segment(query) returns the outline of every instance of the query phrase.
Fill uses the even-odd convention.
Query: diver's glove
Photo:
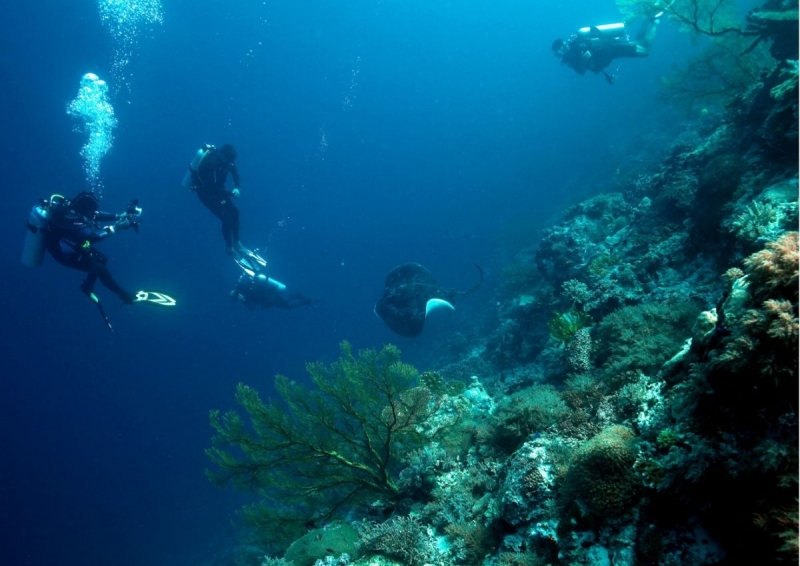
[[[112,233],[116,230],[126,230],[132,227],[131,219],[127,215],[125,217],[117,221],[114,225],[109,227]]]
[[[127,229],[132,228],[138,233],[139,220],[142,215],[142,208],[138,206],[138,200],[134,200],[127,208],[125,212],[116,215],[117,221],[114,225],[119,229]]]
[[[126,210],[124,214],[129,218],[139,219],[142,215],[143,211],[142,207],[138,206],[138,201],[133,201]]]
[[[124,212],[115,215],[116,219],[120,220],[126,218],[133,219],[137,219],[141,217],[143,210],[138,204],[138,199],[135,199],[128,205]]]
[[[232,196],[235,197],[239,197],[241,193],[239,189],[238,188],[234,188],[231,193]]]

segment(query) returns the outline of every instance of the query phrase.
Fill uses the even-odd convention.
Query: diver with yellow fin
[[[83,191],[70,200],[56,194],[32,208],[28,222],[22,257],[22,262],[31,267],[39,267],[42,263],[45,251],[49,252],[58,263],[86,273],[86,279],[80,284],[80,289],[97,307],[109,330],[113,330],[103,307],[94,291],[94,286],[97,280],[120,298],[123,304],[134,304],[138,303],[171,306],[175,305],[175,299],[161,293],[141,291],[132,293],[122,288],[114,279],[107,267],[108,258],[93,245],[113,235],[118,231],[133,228],[137,233],[142,210],[134,199],[123,213],[116,214],[100,211],[98,198],[91,192]]]

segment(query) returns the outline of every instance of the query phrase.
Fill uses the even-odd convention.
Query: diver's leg
[[[92,271],[91,267],[93,262],[91,253],[84,252],[74,253],[69,253],[65,251],[60,242],[48,248],[52,257],[60,264],[73,269],[87,273],[86,279],[81,283],[80,288],[81,292],[90,297],[92,293],[97,277]]]
[[[226,220],[228,206],[230,203],[230,198],[223,193],[215,194],[204,193],[198,192],[198,196],[201,201],[215,216],[221,220],[221,224],[222,234],[229,254],[233,255],[233,241],[230,229]]]
[[[656,17],[651,17],[642,26],[636,36],[636,52],[635,57],[647,57],[650,53],[654,40],[660,18]]]
[[[237,251],[241,251],[240,234],[240,216],[239,211],[235,204],[229,199],[225,204],[224,209],[222,213],[223,231],[228,247],[234,246]]]
[[[218,218],[222,219],[223,206],[218,195],[210,193],[197,191],[197,194],[199,199],[207,209]]]
[[[235,250],[234,247],[234,242],[229,228],[223,218],[222,227],[222,233],[225,243],[227,249],[229,254],[232,255]]]
[[[288,297],[285,301],[286,305],[282,308],[295,308],[310,305],[314,303],[315,301],[298,292],[290,295]]]
[[[66,244],[63,245],[60,241],[52,245],[48,245],[47,249],[56,262],[67,267],[81,271],[86,272],[88,271],[89,266],[83,253],[75,251],[73,246]]]
[[[85,280],[81,283],[80,288],[81,291],[88,296],[91,296],[92,294],[97,277],[97,275],[89,271]]]
[[[96,262],[92,265],[87,278],[87,282],[91,277],[93,286],[94,280],[99,278],[102,284],[108,289],[114,293],[125,303],[134,303],[135,295],[123,289],[119,285],[114,279],[105,265],[100,262]]]

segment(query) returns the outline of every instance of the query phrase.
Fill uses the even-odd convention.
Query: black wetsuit
[[[228,173],[232,176],[235,188],[239,187],[239,174],[234,164],[227,159],[216,149],[211,149],[201,160],[196,171],[192,171],[192,177],[195,189],[201,202],[216,216],[222,221],[222,231],[225,242],[228,248],[232,248],[240,239],[239,211],[233,201],[233,196],[226,190],[225,184]]]
[[[612,77],[604,72],[614,59],[621,58],[640,58],[648,56],[654,39],[659,15],[647,19],[643,24],[637,34],[635,41],[631,41],[623,28],[619,30],[619,34],[615,37],[605,37],[597,27],[589,28],[588,34],[583,35],[575,34],[565,43],[559,55],[563,63],[582,75],[588,70],[596,74],[603,73],[608,81],[612,83]]]
[[[599,74],[612,63],[613,59],[620,58],[635,58],[640,56],[637,52],[637,45],[622,38],[607,39],[601,38],[586,39],[578,37],[574,37],[568,41],[566,50],[561,57],[563,63],[582,75],[588,70]]]
[[[97,222],[114,221],[118,219],[116,215],[104,212],[96,212],[92,218],[86,218],[71,210],[65,205],[53,211],[45,242],[46,248],[57,262],[68,267],[88,273],[80,289],[89,296],[92,292],[97,278],[104,286],[114,293],[125,303],[132,303],[136,296],[123,289],[113,278],[106,266],[108,258],[92,246],[113,234],[112,229],[101,227]]]
[[[233,299],[242,302],[249,310],[275,308],[290,309],[313,304],[315,301],[299,293],[288,294],[267,281],[267,280],[242,274],[239,279],[231,295]]]

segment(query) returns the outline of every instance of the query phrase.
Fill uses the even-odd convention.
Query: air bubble
[[[81,79],[77,97],[67,105],[67,113],[81,121],[75,126],[75,131],[86,134],[87,140],[80,152],[85,161],[84,166],[87,181],[92,188],[99,191],[101,187],[100,174],[100,165],[103,158],[113,146],[113,131],[117,124],[113,108],[108,97],[108,84],[93,73],[86,73]]]

